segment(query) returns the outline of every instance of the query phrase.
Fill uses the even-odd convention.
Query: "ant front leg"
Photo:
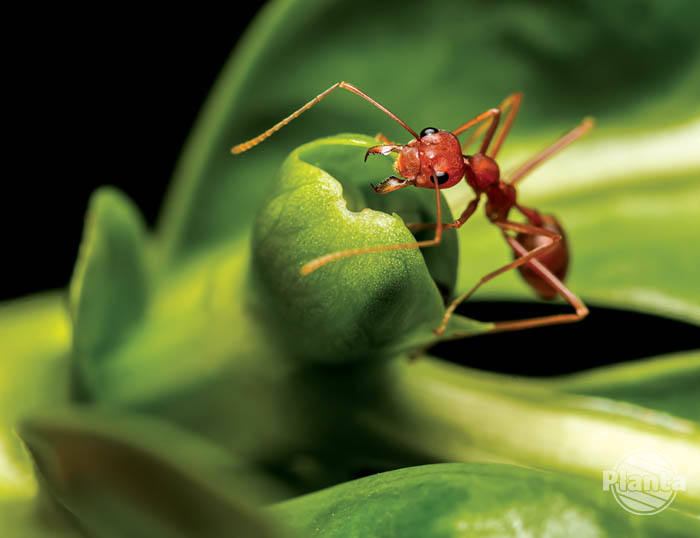
[[[501,228],[503,234],[508,242],[515,241],[523,250],[516,250],[520,257],[508,264],[484,276],[466,293],[452,301],[446,311],[441,324],[434,332],[439,335],[445,331],[450,318],[459,304],[471,297],[482,285],[499,275],[507,271],[518,267],[531,261],[536,261],[534,258],[553,248],[561,239],[561,235],[548,229],[528,224],[519,223],[508,221],[494,221],[494,224]],[[550,242],[539,246],[529,251],[514,239],[507,235],[506,230],[514,231],[532,235],[549,237]],[[544,267],[538,261],[537,264]],[[555,279],[554,275],[549,274]],[[504,330],[513,330],[511,329],[501,329]]]
[[[442,229],[460,229],[473,214],[478,206],[481,195],[477,195],[477,197],[471,201],[458,219],[450,223],[442,223]],[[433,229],[437,227],[437,223],[408,223],[406,225],[409,230],[414,231],[418,231],[426,229]]]

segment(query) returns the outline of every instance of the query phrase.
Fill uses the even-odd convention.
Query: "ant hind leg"
[[[529,264],[537,273],[562,295],[567,302],[574,308],[575,312],[568,314],[560,314],[530,318],[520,320],[496,322],[490,332],[501,332],[531,328],[580,321],[588,315],[589,311],[585,304],[554,275],[541,263],[537,260],[531,260]],[[521,254],[527,251],[524,246],[515,239],[506,235],[506,239],[517,254]]]
[[[527,263],[534,264],[535,262],[541,267],[545,267],[534,258],[550,250],[561,240],[562,236],[557,233],[547,229],[533,225],[508,221],[496,221],[494,222],[501,230],[508,243],[515,242],[520,248],[513,247],[519,255],[514,261],[482,277],[468,292],[453,300],[447,309],[440,326],[434,332],[439,335],[444,332],[451,316],[459,305],[470,297],[485,283],[503,273]],[[506,230],[541,236],[549,237],[550,242],[539,246],[529,251],[513,238],[507,234]],[[557,278],[548,271],[552,278]],[[558,290],[559,286],[553,286]],[[557,280],[562,286],[561,282]]]

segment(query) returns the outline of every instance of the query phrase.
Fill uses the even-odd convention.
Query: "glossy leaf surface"
[[[674,523],[675,529],[666,533],[650,530],[644,518],[630,517],[595,483],[557,476],[507,465],[443,464],[402,469],[361,479],[276,505],[270,509],[278,520],[297,530],[298,536],[404,538],[441,538],[469,536],[492,537],[543,536],[553,537],[690,536],[699,525],[688,518]]]

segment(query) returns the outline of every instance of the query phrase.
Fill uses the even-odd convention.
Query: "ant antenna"
[[[372,104],[392,118],[411,134],[416,139],[420,139],[419,135],[413,130],[402,120],[382,105],[351,84],[342,81],[335,84],[317,96],[295,112],[261,134],[245,142],[238,144],[231,149],[231,153],[238,154],[244,152],[260,143],[319,102],[336,89],[341,88],[356,94]]]

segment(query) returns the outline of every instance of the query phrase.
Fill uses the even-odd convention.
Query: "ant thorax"
[[[487,156],[481,153],[465,157],[472,174],[467,174],[467,181],[476,193],[483,193],[498,185],[500,178],[500,168],[493,158]]]
[[[493,222],[499,220],[506,220],[510,210],[516,203],[516,189],[509,183],[500,180],[500,168],[494,159],[481,153],[464,157],[467,167],[466,180],[477,195],[484,193],[488,198],[485,206],[487,217]]]
[[[402,147],[396,162],[396,169],[402,176],[411,180],[416,187],[435,188],[435,180],[441,189],[452,187],[460,181],[465,173],[465,166],[459,141],[455,135],[448,131],[426,128],[421,133],[420,138],[411,140],[408,144]]]

